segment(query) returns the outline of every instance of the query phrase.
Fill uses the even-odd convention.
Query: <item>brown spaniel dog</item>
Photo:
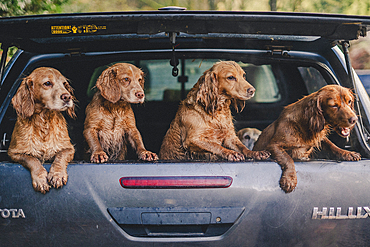
[[[269,153],[265,151],[252,151],[246,148],[236,135],[231,114],[230,105],[233,104],[237,109],[239,103],[244,104],[244,101],[254,96],[255,89],[244,78],[245,74],[244,70],[235,62],[231,61],[223,61],[215,64],[201,76],[197,82],[188,94],[186,99],[181,102],[178,111],[165,136],[159,153],[160,159],[180,160],[193,159],[205,159],[212,160],[223,159],[231,161],[240,161],[249,158],[260,160],[269,158]]]
[[[22,81],[20,86],[12,101],[13,106],[17,113],[17,120],[14,128],[8,153],[12,160],[21,164],[26,168],[30,170],[33,187],[35,190],[45,194],[50,189],[49,182],[54,188],[59,188],[66,184],[68,179],[67,168],[68,164],[74,157],[74,148],[70,141],[68,133],[66,121],[61,112],[66,110],[69,116],[75,117],[74,108],[74,102],[73,90],[64,76],[56,69],[45,67],[41,67],[36,69]],[[53,159],[49,173],[48,174],[42,163]]]
[[[130,144],[135,149],[139,159],[151,161],[159,159],[156,154],[146,150],[143,143],[142,138],[137,128],[134,114],[130,103],[143,103],[145,97],[143,89],[144,83],[143,72],[134,65],[125,63],[117,63],[104,70],[96,82],[97,91],[86,109],[86,117],[84,125],[84,136],[90,148],[92,162],[101,163],[108,161],[108,159],[115,160],[124,160],[127,152],[127,145]]]
[[[262,133],[252,150],[266,150],[270,152],[272,157],[281,166],[282,174],[280,181],[281,188],[287,193],[293,191],[297,184],[297,179],[294,162],[293,160],[307,160],[315,148],[322,148],[331,152],[338,160],[355,161],[362,159],[360,154],[341,149],[331,142],[327,137],[331,129],[335,130],[341,137],[348,137],[357,120],[357,116],[353,109],[354,105],[354,98],[353,94],[349,89],[336,85],[328,85],[292,104],[285,107],[278,119],[268,126]]]

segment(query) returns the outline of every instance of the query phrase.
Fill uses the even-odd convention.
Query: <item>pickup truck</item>
[[[156,11],[44,15],[0,18],[0,39],[3,51],[0,72],[0,246],[367,246],[370,241],[370,194],[366,187],[370,185],[370,100],[361,82],[351,66],[348,54],[349,42],[365,35],[370,25],[370,17],[304,13],[191,11],[170,8]],[[356,162],[333,161],[325,152],[319,152],[309,161],[295,161],[299,184],[292,193],[286,193],[279,188],[280,166],[272,159],[262,161],[248,160],[239,162],[191,160],[185,161],[167,160],[139,161],[131,149],[126,160],[111,160],[103,164],[91,163],[83,133],[85,109],[92,97],[96,79],[107,66],[119,62],[131,63],[145,71],[145,103],[132,106],[146,149],[158,153],[164,136],[177,110],[178,105],[205,70],[220,60],[234,60],[246,71],[247,79],[256,89],[255,97],[247,101],[243,112],[233,112],[236,132],[246,126],[262,130],[276,119],[284,107],[328,84],[338,84],[352,89],[356,96],[355,109],[358,116],[357,124],[347,140],[331,133],[330,138],[339,147],[361,153],[362,159]],[[7,153],[16,118],[11,102],[22,80],[37,67],[54,67],[69,79],[77,100],[76,119],[66,118],[72,143],[75,148],[74,160],[68,165],[69,182],[60,189],[51,188],[45,195],[35,191],[32,186],[30,172],[21,165],[11,161]],[[12,45],[19,48],[5,67],[7,52]],[[50,162],[43,165],[49,171]]]

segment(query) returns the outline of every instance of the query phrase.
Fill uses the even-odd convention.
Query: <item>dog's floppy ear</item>
[[[144,91],[144,85],[145,81],[144,77],[145,79],[145,74],[140,68],[140,72],[142,79],[140,82],[140,85]]]
[[[215,111],[217,108],[219,92],[218,87],[219,89],[219,84],[217,76],[215,72],[207,69],[200,79],[199,88],[199,89],[196,96],[196,102],[198,102],[203,106],[204,106],[206,112],[213,116]]]
[[[353,111],[354,109],[354,104],[356,99],[356,95],[354,91],[352,89],[348,89],[349,93],[352,97],[351,103],[350,106]]]
[[[75,106],[74,102],[76,102],[76,99],[74,95],[74,90],[70,85],[67,79],[66,80],[64,83],[64,86],[68,92],[69,92],[72,97],[73,105],[67,109],[67,113],[71,118],[75,119],[76,117],[75,110]]]
[[[34,91],[34,85],[32,80],[28,77],[27,77],[23,79],[23,80],[15,95],[12,99],[12,104],[18,115],[22,117],[23,118],[27,118],[33,115],[34,113],[35,107],[33,89]]]
[[[322,100],[318,92],[315,96],[310,99],[307,106],[304,111],[304,115],[305,119],[308,123],[309,129],[312,133],[316,133],[321,131],[324,129],[325,123],[325,119],[323,115],[321,106]]]
[[[96,87],[100,90],[102,96],[109,101],[113,103],[115,103],[120,100],[121,96],[121,92],[119,86],[119,82],[117,78],[117,73],[116,68],[112,67],[114,68],[109,68],[103,71],[96,83]]]

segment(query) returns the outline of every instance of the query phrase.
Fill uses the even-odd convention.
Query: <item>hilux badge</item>
[[[342,214],[342,208],[340,207],[335,208],[333,207],[329,207],[329,211],[327,207],[323,207],[321,211],[320,212],[318,207],[313,207],[312,219],[364,219],[370,217],[370,208],[368,207],[357,207],[356,214],[354,214],[355,212],[353,207],[349,207],[347,212],[346,214]]]
[[[26,217],[22,209],[0,209],[0,214],[2,218],[10,218],[8,217],[15,218],[26,218]]]

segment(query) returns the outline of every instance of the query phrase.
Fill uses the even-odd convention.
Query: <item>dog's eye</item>
[[[353,100],[349,100],[348,103],[348,105],[351,105],[352,101]]]
[[[237,79],[233,76],[230,76],[226,78],[229,80],[235,80]]]
[[[43,84],[44,85],[48,87],[52,86],[52,83],[49,81],[48,81]]]

